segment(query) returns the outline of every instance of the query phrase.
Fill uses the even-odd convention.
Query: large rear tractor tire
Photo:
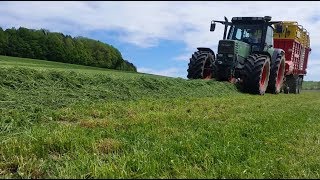
[[[266,90],[268,86],[270,71],[270,59],[267,55],[257,54],[252,54],[247,57],[245,61],[245,65],[243,71],[243,91],[253,94],[257,94],[264,95]]]
[[[188,65],[188,73],[187,78],[192,79],[212,79],[214,76],[214,70],[215,66],[214,64],[215,58],[214,54],[208,51],[201,51],[199,50],[194,53],[190,59],[190,63]]]
[[[283,85],[285,72],[285,61],[284,56],[280,56],[276,58],[275,61],[271,62],[271,65],[270,76],[267,91],[267,92],[276,94],[280,93],[281,89]]]

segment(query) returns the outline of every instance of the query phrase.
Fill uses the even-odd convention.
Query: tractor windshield
[[[258,25],[233,25],[230,30],[228,38],[229,39],[242,41],[251,44],[257,44],[261,43],[262,31],[262,26]]]

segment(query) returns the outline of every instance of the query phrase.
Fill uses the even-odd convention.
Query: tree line
[[[303,81],[303,86],[302,88],[306,90],[320,90],[320,81],[305,81],[304,83]]]
[[[51,32],[45,29],[35,30],[22,27],[18,29],[14,28],[3,30],[0,26],[0,55],[46,60],[90,66],[136,72],[136,67],[128,61],[123,59],[121,53],[111,45],[87,38],[83,37],[72,37],[69,35],[64,35],[63,33]]]

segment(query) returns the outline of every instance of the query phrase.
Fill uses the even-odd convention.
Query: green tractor
[[[285,52],[281,49],[273,48],[273,32],[282,32],[282,26],[276,26],[275,30],[272,25],[280,22],[272,22],[270,16],[266,16],[264,17],[233,17],[230,23],[225,16],[225,21],[219,21],[213,20],[211,23],[210,31],[214,31],[216,23],[217,22],[225,25],[223,39],[219,41],[217,55],[209,48],[199,47],[197,51],[192,56],[188,65],[188,73],[187,77],[190,79],[210,79],[214,78],[218,81],[229,81],[237,84],[241,91],[253,94],[258,94],[262,95],[268,92],[276,94],[279,93],[283,85],[285,69]],[[228,27],[229,29],[227,34]]]

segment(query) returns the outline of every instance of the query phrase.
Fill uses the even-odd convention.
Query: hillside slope
[[[232,84],[220,82],[199,80],[188,80],[136,73],[132,73],[36,60],[5,57],[0,57],[0,178],[135,178],[298,178],[319,178],[320,158],[320,118],[319,114],[320,100],[320,92],[304,92],[298,95],[292,94],[268,94],[261,96],[239,93]]]

